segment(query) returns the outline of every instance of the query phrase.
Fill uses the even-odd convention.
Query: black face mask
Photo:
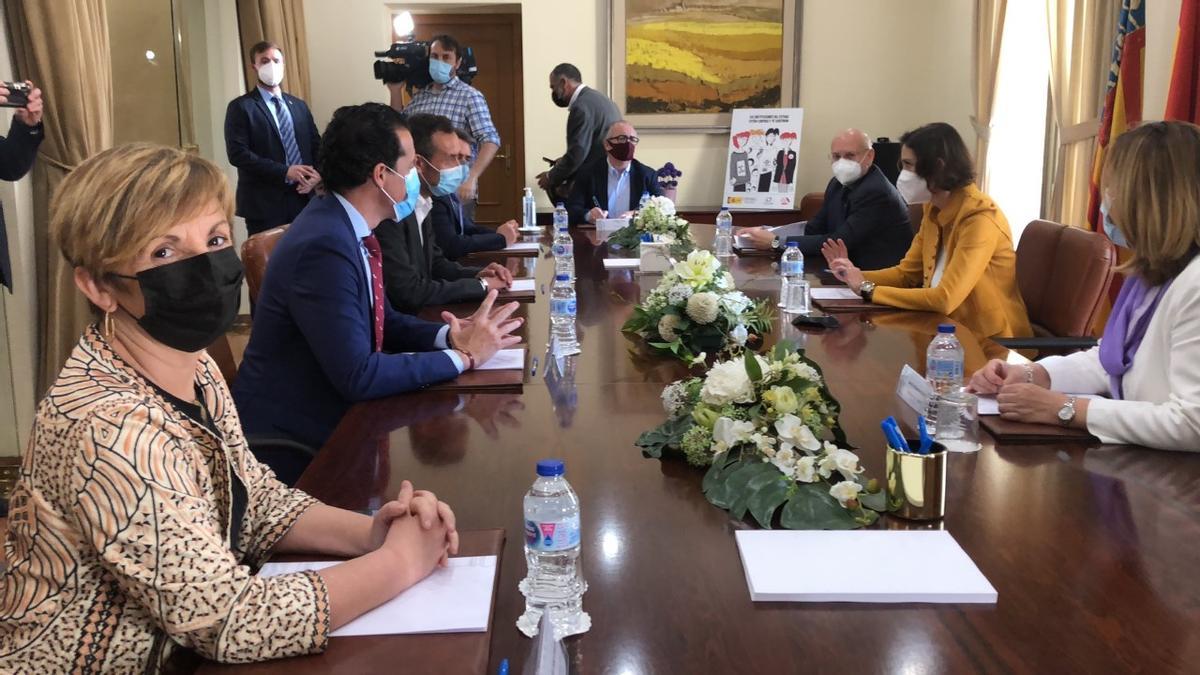
[[[141,271],[136,276],[116,275],[137,280],[145,302],[145,313],[138,320],[138,324],[154,339],[169,347],[186,352],[195,352],[206,348],[229,329],[236,318],[240,303],[240,292],[244,274],[243,267],[232,246],[227,248]]]
[[[569,107],[570,101],[570,97],[561,94],[556,90],[552,89],[551,96],[553,103],[560,108],[565,108]]]

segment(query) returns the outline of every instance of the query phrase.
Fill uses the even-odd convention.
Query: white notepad
[[[532,250],[535,251],[540,249],[540,244],[537,242],[514,242],[506,247],[504,251],[528,251]]]
[[[891,603],[996,603],[998,593],[947,531],[895,531],[873,530],[839,531],[791,531],[743,530],[735,533],[752,601]]]
[[[535,290],[535,279],[529,278],[522,279],[514,279],[508,289],[511,292],[527,292]]]
[[[497,564],[496,556],[450,558],[448,568],[438,568],[429,576],[391,600],[364,614],[331,633],[335,637],[396,634],[482,632],[487,630]],[[258,576],[267,577],[312,570],[319,570],[336,565],[337,561],[311,562],[266,563]]]
[[[639,269],[641,261],[640,258],[605,258],[603,262],[605,269]]]
[[[523,369],[525,364],[525,348],[501,349],[487,361],[476,366],[475,370],[494,370]]]
[[[861,300],[861,296],[847,287],[817,287],[810,290],[812,300]]]

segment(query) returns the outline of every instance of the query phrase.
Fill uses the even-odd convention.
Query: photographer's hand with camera
[[[33,127],[41,123],[44,109],[41,89],[35,87],[31,81],[27,80],[25,82],[31,89],[28,95],[28,103],[23,107],[17,109],[14,116],[27,126]],[[0,104],[7,103],[12,92],[5,86],[0,85]]]
[[[485,363],[501,349],[511,347],[521,342],[521,337],[510,334],[523,324],[523,318],[509,318],[518,307],[518,302],[512,302],[492,311],[498,292],[494,289],[489,291],[478,310],[467,320],[461,320],[449,312],[442,312],[442,318],[450,326],[449,335],[449,346],[460,353],[464,364],[470,369]]]

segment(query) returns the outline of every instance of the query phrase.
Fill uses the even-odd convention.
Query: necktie
[[[278,127],[285,152],[286,159],[289,166],[302,164],[303,162],[296,140],[294,130],[290,116],[284,112],[282,100],[277,96],[272,96],[271,100],[275,108],[276,117],[278,121]]]
[[[384,293],[382,271],[382,254],[379,242],[375,236],[371,234],[361,240],[369,255],[369,263],[373,293],[374,351],[378,352],[382,350],[382,346],[384,334]]]

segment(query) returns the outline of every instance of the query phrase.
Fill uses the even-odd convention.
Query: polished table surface
[[[523,607],[522,497],[533,480],[536,459],[553,456],[565,458],[568,478],[580,496],[583,521],[583,568],[589,587],[583,602],[593,621],[590,633],[567,640],[573,668],[582,673],[969,672],[1196,672],[1200,659],[1200,456],[1089,444],[985,446],[980,453],[951,455],[945,520],[926,527],[884,516],[879,528],[942,527],[950,532],[999,592],[996,605],[751,603],[732,532],[748,526],[707,503],[700,490],[701,472],[678,461],[645,460],[632,441],[665,418],[659,398],[663,386],[688,372],[681,364],[645,353],[619,330],[637,300],[658,278],[603,269],[606,246],[594,244],[594,233],[576,232],[578,326],[582,351],[563,373],[548,371],[544,352],[520,395],[413,394],[356,405],[304,475],[299,486],[333,505],[360,510],[395,492],[403,478],[451,503],[461,530],[503,528],[508,532],[495,609],[489,671],[507,657],[518,674],[533,644],[514,627]],[[906,411],[893,392],[904,362],[923,372],[925,350],[941,317],[918,313],[839,314],[840,329],[810,336],[785,323],[768,340],[790,339],[820,363],[844,411],[842,421],[870,476],[883,478],[883,455],[879,419]],[[742,258],[729,261],[740,288],[753,296],[776,296],[778,279],[769,258]],[[541,349],[549,333],[547,298],[542,294],[534,305],[524,305],[527,343]],[[1006,350],[962,333],[969,372]],[[920,574],[896,560],[879,560],[877,574]],[[373,642],[379,672],[403,669]],[[552,258],[534,263],[539,286],[551,279]],[[328,655],[312,657],[333,673],[349,665]],[[798,558],[796,574],[822,574]],[[290,664],[282,660],[271,669],[282,673]]]

